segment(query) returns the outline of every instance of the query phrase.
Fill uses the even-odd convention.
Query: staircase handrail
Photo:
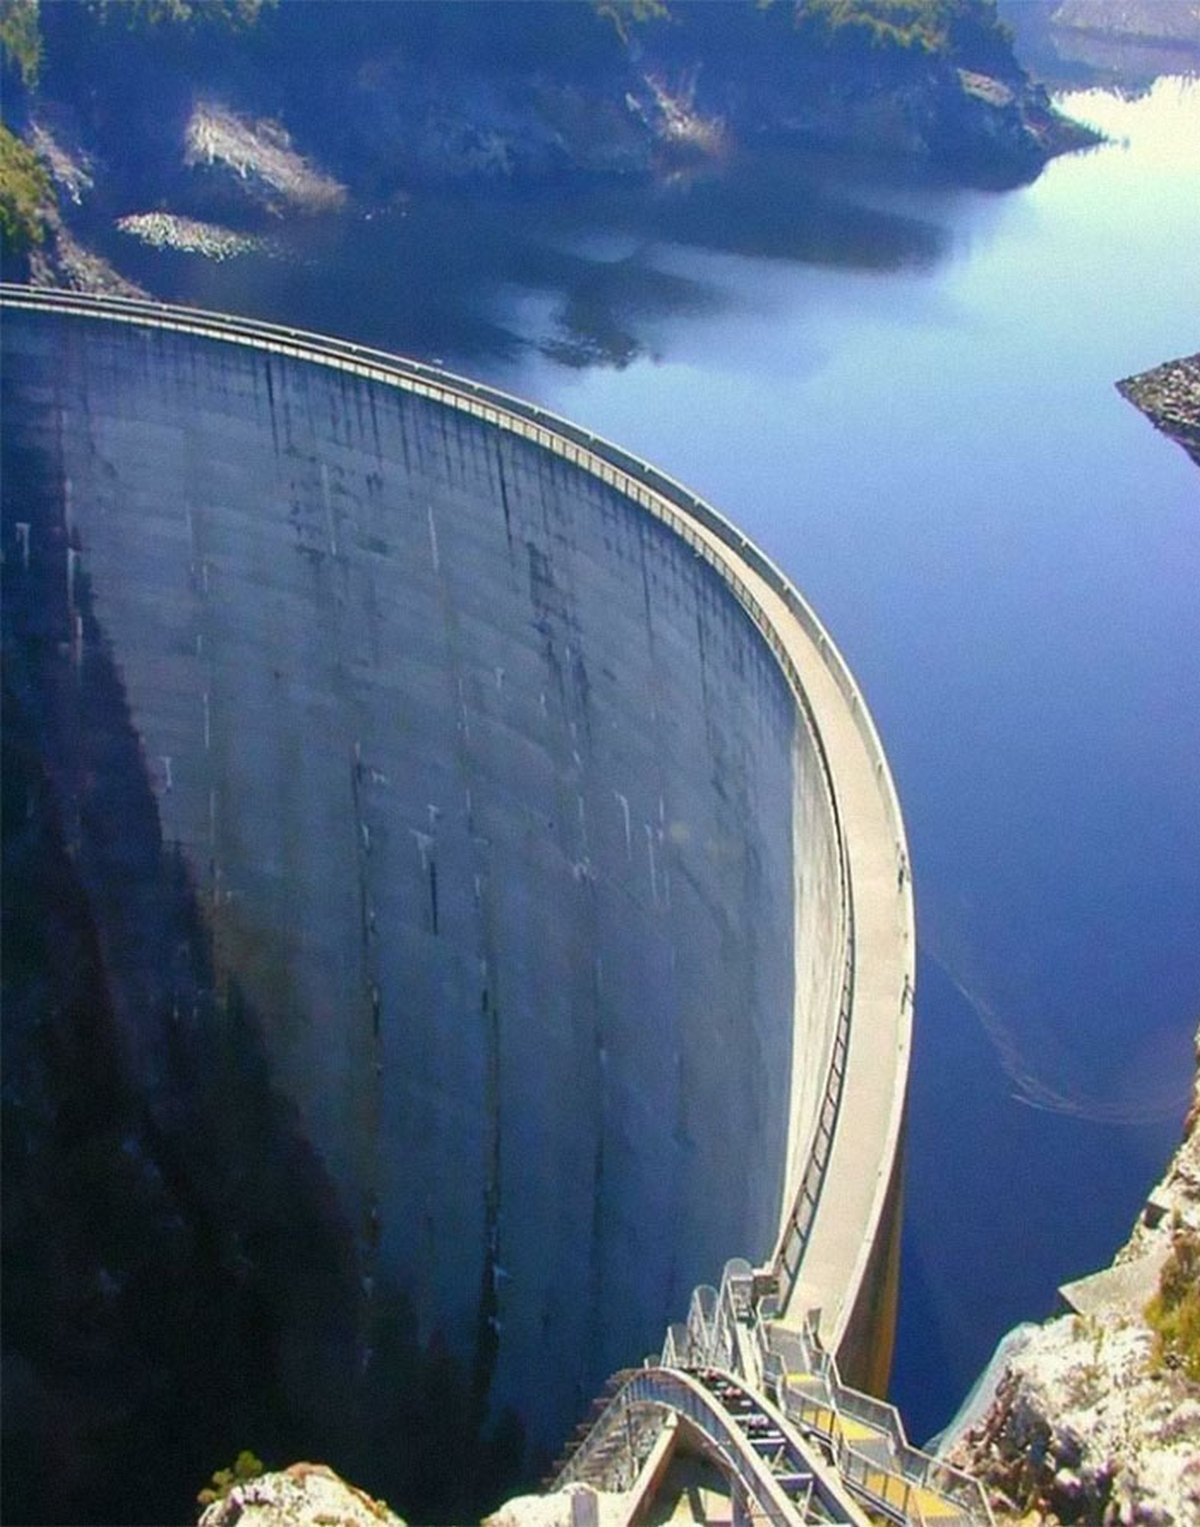
[[[615,1427],[623,1425],[627,1407],[661,1407],[684,1416],[701,1432],[729,1474],[757,1505],[756,1520],[765,1520],[777,1527],[796,1527],[797,1510],[768,1465],[753,1448],[750,1439],[695,1373],[669,1369],[645,1368],[631,1375],[598,1417],[583,1444],[557,1475],[552,1488],[559,1489],[582,1476],[589,1457],[594,1457]],[[805,1460],[819,1494],[822,1490],[818,1469],[784,1417],[780,1417],[765,1399],[755,1396],[755,1404],[779,1424],[790,1448]],[[726,1376],[739,1389],[744,1387],[734,1373]],[[854,1520],[835,1513],[834,1520]]]
[[[835,1355],[824,1351],[816,1333],[815,1322],[809,1321],[801,1331],[785,1333],[797,1338],[808,1359],[807,1368],[812,1371],[818,1368],[830,1402],[829,1407],[837,1418],[845,1413],[885,1433],[898,1476],[912,1484],[926,1487],[963,1508],[971,1520],[978,1520],[993,1527],[994,1519],[982,1485],[968,1474],[935,1458],[910,1442],[901,1415],[894,1405],[842,1382]],[[785,1374],[781,1383],[791,1393]],[[774,1337],[777,1327],[767,1334]]]

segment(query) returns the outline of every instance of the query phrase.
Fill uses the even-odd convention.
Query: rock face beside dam
[[[6,951],[6,1035],[20,1151],[9,1319],[26,1443],[57,1427],[81,1455],[101,1457],[214,1356],[231,1365],[232,1420],[196,1422],[197,1450],[278,1445],[317,1452],[417,1515],[459,1514],[554,1448],[607,1374],[657,1348],[666,1325],[730,1255],[771,1258],[819,1128],[846,975],[847,905],[840,827],[819,738],[763,633],[710,559],[594,468],[440,397],[313,356],[152,321],[11,308],[3,326],[6,901],[27,908]],[[33,1289],[22,1299],[28,1259],[54,1237],[70,1317],[125,1357],[136,1402],[78,1401],[104,1363],[55,1346]],[[129,1173],[127,1236],[91,1221],[86,1176],[71,1186],[81,1138],[96,1171]],[[149,1334],[134,1299],[155,1286],[171,1341]],[[55,1176],[57,1226],[31,1223],[39,1182]],[[55,1088],[74,1098],[77,1134],[65,1139]],[[109,1078],[111,1106],[93,1118],[94,1074]],[[185,1307],[201,1350],[174,1349]],[[208,1295],[170,1299],[200,1269]]]

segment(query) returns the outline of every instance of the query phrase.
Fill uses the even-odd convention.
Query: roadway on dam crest
[[[864,702],[827,632],[778,569],[708,505],[630,454],[525,402],[439,370],[328,339],[246,320],[146,303],[4,288],[3,303],[221,340],[327,366],[428,398],[534,442],[622,492],[687,541],[719,574],[755,623],[788,679],[822,760],[840,839],[842,947],[823,950],[830,977],[821,1074],[814,1085],[811,1050],[795,1044],[787,1173],[775,1262],[781,1276],[781,1319],[797,1323],[818,1309],[821,1340],[863,1382],[882,1382],[890,1339],[897,1180],[910,1049],[915,951],[911,881],[902,822],[889,770]],[[877,1328],[881,1319],[886,1330],[880,1350],[851,1352],[856,1324]]]

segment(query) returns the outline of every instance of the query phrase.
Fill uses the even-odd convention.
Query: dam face
[[[261,1359],[319,1447],[373,1374],[456,1374],[431,1391],[474,1436],[518,1418],[529,1458],[552,1452],[608,1373],[656,1349],[696,1283],[716,1281],[725,1258],[772,1259],[819,1130],[845,982],[847,906],[840,829],[820,740],[765,635],[714,562],[587,461],[356,366],[152,322],[11,308],[3,325],[5,694],[86,923],[121,1084],[143,1100],[155,1171],[237,1233],[218,1261],[232,1283],[266,1278],[270,1234],[288,1224],[296,1273],[328,1242],[323,1274],[276,1314]],[[43,969],[16,1004],[29,1046],[38,1031]],[[286,1157],[306,1184],[293,1209],[275,1162]],[[236,1161],[259,1173],[252,1193],[236,1187]],[[392,1370],[399,1330],[410,1356]]]

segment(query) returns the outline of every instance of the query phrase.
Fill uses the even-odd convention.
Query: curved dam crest
[[[827,638],[759,553],[630,473],[618,452],[498,395],[430,370],[211,316],[7,292],[5,319],[5,658],[47,641],[33,595],[55,582],[60,710],[95,647],[118,675],[165,854],[178,858],[210,943],[215,1008],[235,999],[252,1018],[269,1076],[314,1151],[350,1250],[355,1361],[364,1373],[377,1358],[379,1309],[404,1299],[422,1347],[444,1349],[461,1368],[472,1421],[515,1413],[534,1456],[551,1451],[608,1372],[659,1346],[664,1328],[733,1253],[776,1267],[786,1316],[819,1306],[827,1340],[861,1376],[885,1370],[894,1300],[895,1188],[911,1000],[911,894],[900,819],[869,719]],[[134,1083],[152,1097],[165,1089],[178,1006],[169,952],[153,938],[107,970],[122,1052]],[[46,754],[79,864],[91,838],[121,835],[120,803],[69,772],[70,740]],[[91,888],[101,944],[112,943],[101,882]],[[792,649],[808,644],[820,673],[800,679]]]

